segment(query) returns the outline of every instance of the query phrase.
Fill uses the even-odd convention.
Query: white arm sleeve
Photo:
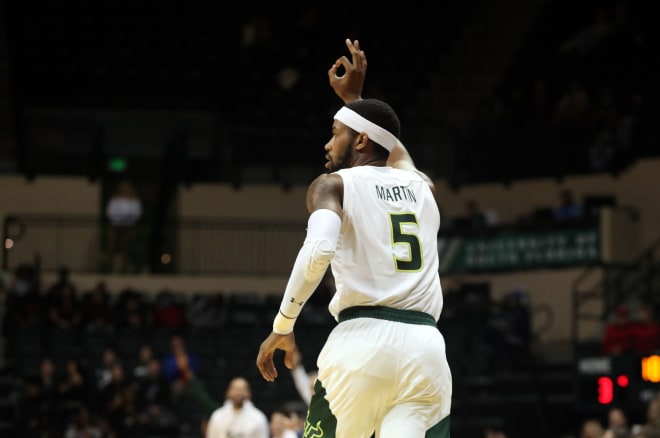
[[[312,396],[312,391],[309,384],[310,379],[303,365],[302,364],[297,367],[291,370],[291,374],[296,388],[302,400],[309,406]]]
[[[297,256],[284,293],[279,312],[275,319],[273,326],[273,332],[280,334],[287,334],[292,331],[296,319],[302,310],[303,306],[321,282],[330,262],[334,256],[341,225],[341,218],[334,211],[326,209],[321,209],[313,211],[309,218],[306,238]]]

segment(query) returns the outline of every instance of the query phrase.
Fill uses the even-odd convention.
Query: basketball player
[[[297,317],[330,265],[337,289],[328,308],[338,322],[326,341],[317,361],[318,375],[305,426],[304,438],[369,438],[374,434],[380,438],[448,438],[452,390],[451,375],[446,356],[444,339],[437,327],[443,304],[438,268],[437,236],[440,218],[432,181],[417,168],[400,140],[400,122],[394,110],[382,100],[361,98],[367,63],[357,41],[345,40],[353,61],[341,56],[328,71],[331,86],[345,104],[334,116],[331,138],[325,146],[328,173],[319,176],[309,185],[306,202],[309,213],[307,235],[293,266],[271,334],[261,343],[256,363],[264,379],[272,382],[279,375],[272,359],[276,350],[284,350],[286,367],[291,368],[292,355],[296,347],[293,329]],[[340,66],[346,71],[338,76]]]

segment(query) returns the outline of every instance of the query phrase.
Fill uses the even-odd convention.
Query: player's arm
[[[389,154],[387,161],[387,165],[395,168],[413,171],[419,174],[429,186],[435,195],[435,185],[431,178],[417,168],[412,158],[403,144],[399,140],[396,145]]]
[[[295,323],[305,304],[319,285],[334,255],[340,231],[343,211],[341,205],[341,194],[344,186],[340,176],[333,174],[322,174],[311,183],[307,193],[307,206],[310,213],[306,237],[294,263],[278,312],[274,320],[272,333],[261,343],[256,364],[265,380],[272,381],[278,376],[273,360],[274,352],[279,349],[285,351],[285,366],[292,368],[292,356],[296,349],[295,339],[293,331]]]
[[[307,191],[306,203],[310,215],[308,221],[307,234],[293,267],[276,320],[273,327],[275,332],[279,334],[287,334],[293,330],[293,326],[304,305],[320,283],[335,253],[336,246],[340,231],[343,212],[340,200],[343,183],[341,177],[335,174],[322,174],[313,181]]]

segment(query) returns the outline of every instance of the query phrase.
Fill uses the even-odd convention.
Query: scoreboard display
[[[615,406],[625,408],[631,411],[640,412],[645,411],[648,404],[660,391],[660,354],[641,355],[591,356],[578,358],[576,372],[576,398],[579,409],[591,411],[605,411]]]

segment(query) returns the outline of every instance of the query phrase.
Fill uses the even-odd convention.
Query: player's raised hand
[[[345,55],[338,58],[328,71],[329,82],[336,94],[346,103],[361,99],[361,95],[366,75],[367,65],[367,61],[364,51],[360,49],[358,40],[352,41],[348,39],[345,41],[351,55],[352,61]],[[341,75],[340,68],[345,71]]]

